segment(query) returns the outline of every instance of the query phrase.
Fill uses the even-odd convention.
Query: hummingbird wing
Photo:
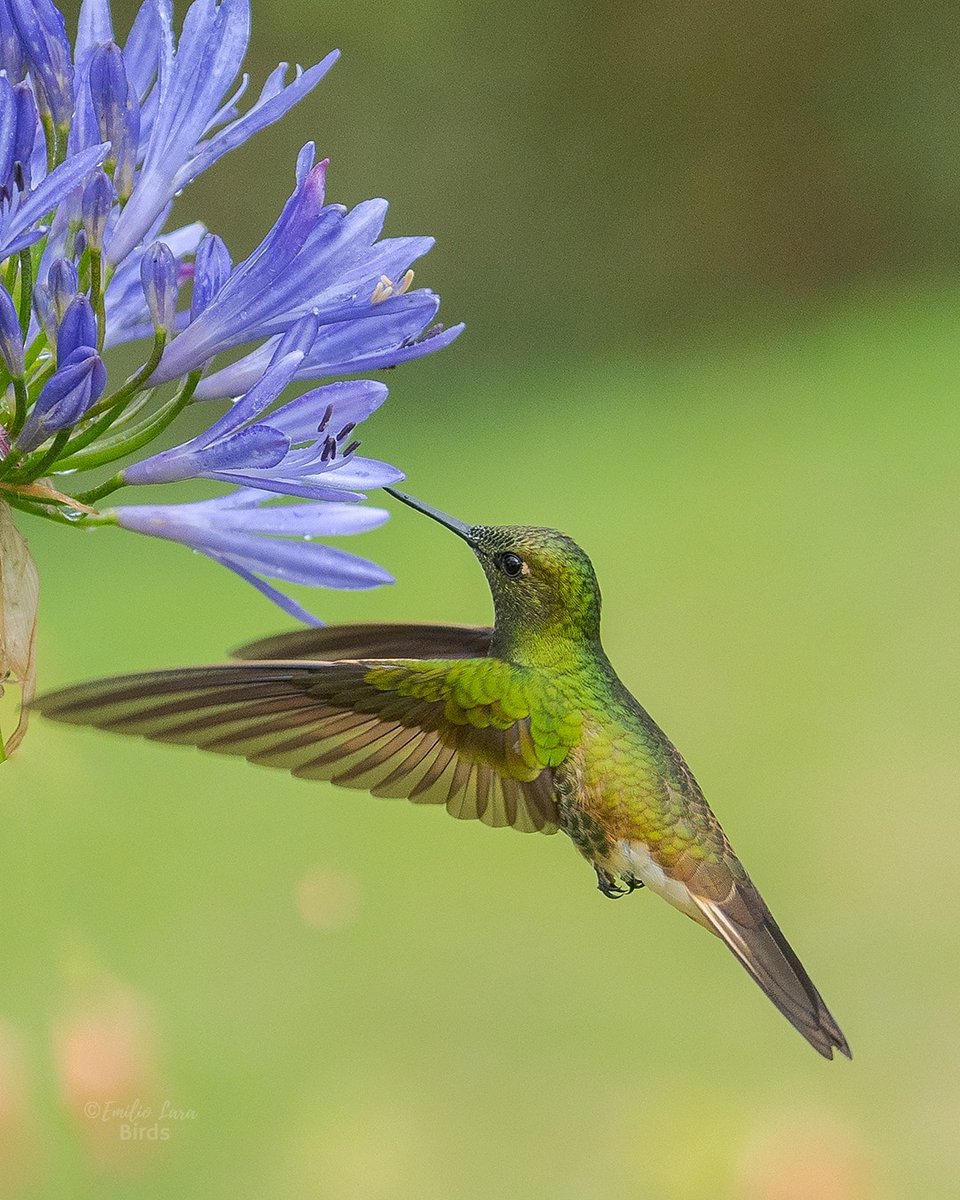
[[[40,697],[35,706],[50,718],[248,758],[311,779],[323,779],[383,796],[404,797],[419,803],[444,804],[452,816],[525,831],[556,832],[558,821],[550,762],[558,757],[556,732],[551,725],[546,731],[547,747],[537,740],[544,723],[531,724],[530,705],[520,672],[504,660],[485,658],[468,660],[373,660],[330,663],[270,662],[179,669],[92,681]]]
[[[442,659],[485,657],[489,651],[493,633],[493,628],[434,624],[352,624],[309,628],[265,638],[244,645],[233,652],[232,657],[247,660],[279,659],[283,660],[306,659],[328,661],[375,659],[437,658]]]

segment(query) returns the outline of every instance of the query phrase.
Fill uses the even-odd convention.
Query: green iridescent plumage
[[[618,679],[600,644],[600,593],[589,559],[575,543],[557,531],[526,527],[470,527],[398,493],[394,495],[445,524],[470,544],[487,574],[497,617],[493,629],[436,626],[355,626],[307,631],[266,639],[238,652],[245,662],[96,681],[41,698],[37,707],[57,719],[233,754],[307,778],[444,807],[454,816],[529,832],[565,832],[594,868],[601,892],[613,898],[645,885],[723,940],[780,1010],[821,1054],[850,1053],[844,1036],[736,856],[681,755]]]

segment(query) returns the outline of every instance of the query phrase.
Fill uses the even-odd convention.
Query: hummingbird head
[[[520,661],[542,661],[559,657],[573,644],[598,643],[601,602],[599,586],[591,563],[584,551],[569,536],[552,529],[526,526],[471,526],[391,488],[385,488],[394,497],[439,522],[469,544],[481,563],[493,596],[496,618],[495,648]]]

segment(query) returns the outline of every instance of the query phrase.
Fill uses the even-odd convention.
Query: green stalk
[[[41,477],[59,456],[69,437],[70,429],[66,428],[59,431],[55,436],[50,448],[38,458],[28,458],[21,469],[12,473],[13,481],[20,483],[31,483]]]
[[[47,348],[47,341],[45,333],[41,328],[41,330],[30,345],[25,351],[25,369],[29,372],[37,361],[40,355]]]
[[[126,485],[126,481],[123,479],[122,472],[118,472],[102,484],[95,488],[83,493],[78,494],[77,499],[82,503],[93,507],[100,500]]]
[[[25,340],[28,331],[31,313],[33,282],[33,265],[30,247],[20,252],[20,292],[18,313],[22,336]]]
[[[123,412],[123,406],[121,405],[107,411],[102,417],[80,433],[74,435],[67,443],[61,462],[69,460],[92,442],[96,441],[100,436],[104,432],[118,420]],[[149,399],[154,389],[150,389],[139,398],[136,404],[127,409],[125,420],[131,420]],[[71,463],[70,469],[77,469]]]
[[[47,174],[51,173],[57,164],[56,132],[50,111],[44,106],[40,113],[40,118],[45,138],[47,159]]]
[[[102,270],[102,260],[100,252],[91,250],[89,255],[90,263],[90,299],[97,322],[98,333],[97,338],[97,353],[102,353],[106,328],[105,305]]]
[[[109,525],[117,524],[116,517],[100,514],[95,516],[88,514],[78,513],[76,517],[70,517],[61,509],[52,508],[23,497],[18,497],[16,493],[6,492],[4,497],[10,505],[28,514],[50,520],[56,523],[74,528],[79,528],[84,526]]]
[[[85,454],[79,454],[64,460],[60,465],[61,469],[66,465],[71,469],[86,470],[105,465],[124,457],[144,447],[163,431],[189,403],[202,374],[197,370],[189,375],[181,390],[166,407],[159,410],[137,429]],[[87,503],[87,497],[93,493],[77,494],[77,500]]]
[[[168,337],[164,330],[156,330],[154,344],[149,358],[143,366],[111,395],[102,399],[89,410],[87,415],[92,416],[119,405],[125,404],[142,386],[150,378],[160,361]]]
[[[28,401],[28,395],[24,379],[20,377],[13,380],[15,399],[15,406],[12,423],[9,430],[11,442],[21,430],[26,420]]]

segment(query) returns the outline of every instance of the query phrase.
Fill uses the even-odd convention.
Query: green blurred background
[[[232,762],[36,722],[21,752],[0,770],[3,942],[0,994],[0,1197],[318,1197],[324,1200],[591,1200],[612,1195],[639,1200],[953,1200],[960,1171],[960,1061],[956,902],[960,405],[960,11],[950,4],[752,3],[299,5],[254,3],[254,80],[281,58],[313,61],[335,44],[345,57],[304,105],[187,190],[179,211],[222,232],[237,255],[255,245],[290,190],[295,149],[310,136],[331,159],[330,197],[349,203],[381,193],[392,201],[389,231],[439,236],[416,278],[444,295],[443,318],[470,326],[449,351],[387,374],[392,399],[366,430],[365,450],[405,467],[413,492],[470,520],[556,524],[589,549],[605,591],[605,643],[623,678],[683,750],[749,868],[847,1033],[856,1059],[828,1065],[804,1045],[719,944],[650,895],[612,906],[594,890],[591,872],[562,838],[518,837]],[[201,661],[284,626],[284,617],[217,567],[176,547],[103,530],[83,537],[23,523],[42,574],[41,686],[119,670]],[[346,543],[392,568],[399,585],[373,593],[307,596],[327,620],[487,620],[490,607],[480,570],[457,541],[404,510],[380,532]]]

